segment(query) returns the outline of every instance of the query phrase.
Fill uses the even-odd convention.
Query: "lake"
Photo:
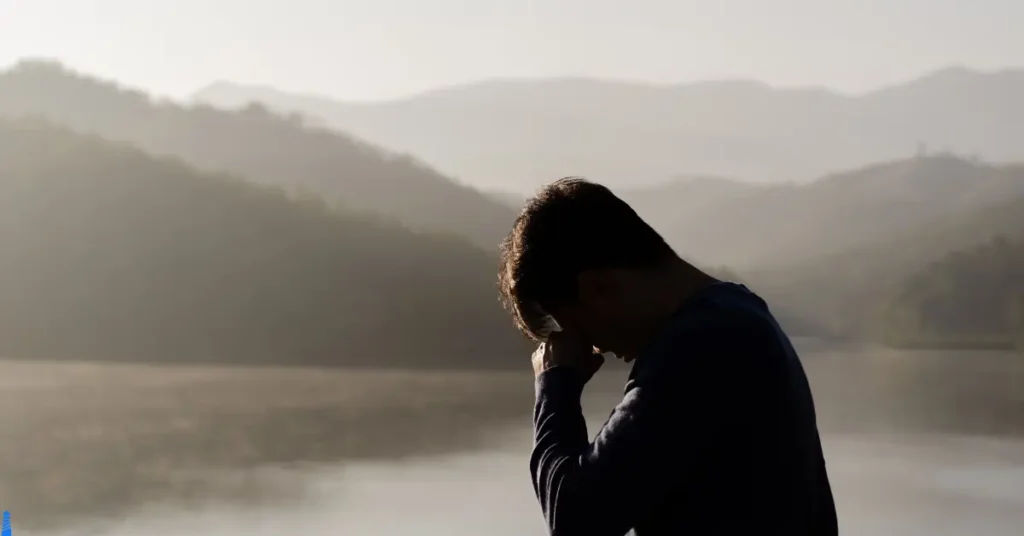
[[[516,373],[455,373],[127,366],[123,365],[7,362],[0,364],[0,420],[24,433],[0,440],[4,478],[0,507],[12,511],[16,533],[40,536],[103,536],[208,534],[221,536],[293,533],[313,535],[542,535],[544,530],[528,478],[530,377]],[[814,391],[843,534],[1019,535],[1024,522],[1024,355],[995,352],[911,352],[837,346],[798,340]],[[620,394],[625,368],[603,371],[586,393],[585,402],[593,434]]]

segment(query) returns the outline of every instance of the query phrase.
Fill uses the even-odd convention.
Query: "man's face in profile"
[[[608,270],[584,272],[579,277],[578,299],[554,309],[552,317],[560,328],[573,330],[582,338],[594,347],[596,353],[611,354],[629,361],[627,338],[628,316],[631,309],[629,301],[625,299],[628,295],[622,278]]]

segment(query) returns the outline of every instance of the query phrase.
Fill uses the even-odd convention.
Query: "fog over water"
[[[1024,438],[1011,410],[1021,405],[1019,386],[1024,369],[1018,355],[997,353],[881,352],[828,351],[803,343],[825,436],[825,447],[843,535],[1017,535],[1024,524]],[[120,519],[97,520],[58,530],[18,532],[35,536],[109,536],[209,534],[215,536],[291,534],[318,535],[542,535],[545,531],[530,485],[528,467],[530,443],[529,414],[520,421],[496,430],[484,441],[460,452],[388,462],[331,463],[288,468],[272,467],[205,475],[210,478],[243,479],[294,491],[284,500],[245,505],[212,499],[199,505],[150,504]],[[591,433],[595,432],[619,394],[621,371],[611,371],[585,395]],[[992,384],[989,401],[973,395],[958,411],[948,411],[980,376],[975,371],[998,368],[1005,384]],[[900,382],[899,367],[922,366],[930,387],[881,388],[879,382]],[[948,387],[959,381],[962,395]],[[924,399],[933,410],[920,413]]]

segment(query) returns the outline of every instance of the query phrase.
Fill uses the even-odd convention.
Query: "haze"
[[[843,534],[1018,536],[1024,523],[1024,51],[1021,2],[888,1],[538,2],[430,1],[0,1],[0,510],[11,511],[16,535],[303,534],[501,536],[542,534],[543,524],[528,480],[531,345],[513,329],[495,294],[497,248],[527,196],[558,176],[583,175],[609,186],[665,237],[678,253],[721,279],[743,283],[764,298],[797,346],[811,382]],[[620,397],[628,367],[613,361],[588,386],[584,401],[592,435]]]
[[[267,85],[298,92],[314,92],[345,100],[379,100],[405,96],[431,89],[489,78],[584,76],[667,84],[714,79],[752,79],[783,86],[823,86],[846,92],[863,92],[954,63],[990,70],[1024,64],[1024,36],[1019,31],[1024,5],[1014,0],[900,0],[878,1],[748,0],[696,1],[639,0],[627,4],[613,0],[500,1],[440,0],[421,2],[414,0],[217,0],[142,0],[0,0],[0,65],[28,56],[57,57],[71,66],[161,94],[181,98],[215,79]]]

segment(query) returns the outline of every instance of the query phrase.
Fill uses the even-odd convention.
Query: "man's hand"
[[[597,371],[605,363],[602,355],[594,352],[593,347],[570,331],[564,330],[550,334],[546,343],[541,343],[533,354],[532,359],[535,375],[539,375],[546,370],[556,366],[564,366],[571,367],[579,372],[582,376],[584,383],[588,382]]]

